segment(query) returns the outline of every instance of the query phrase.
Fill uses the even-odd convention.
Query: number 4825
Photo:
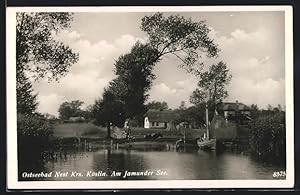
[[[276,178],[281,177],[285,177],[286,175],[286,171],[276,171],[273,173],[273,177]]]

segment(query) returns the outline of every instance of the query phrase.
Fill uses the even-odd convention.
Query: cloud
[[[177,90],[176,89],[172,89],[169,87],[164,83],[160,83],[160,84],[154,86],[153,89],[153,94],[157,93],[158,95],[163,96],[173,95],[176,94]]]
[[[39,104],[37,110],[42,113],[47,113],[56,114],[54,115],[58,116],[57,113],[60,103],[61,102],[64,100],[64,97],[56,94],[51,94],[45,95],[39,94],[38,96],[38,100]]]
[[[77,31],[73,31],[69,33],[68,33],[67,29],[66,31],[64,31],[66,35],[67,35],[70,40],[76,40],[80,38],[81,38],[81,36]]]
[[[269,104],[275,106],[279,104],[284,105],[285,99],[285,83],[283,79],[276,81],[269,78],[260,82],[256,83],[248,79],[239,78],[237,79],[233,79],[233,81],[229,88],[230,94],[231,94],[229,100],[229,101],[233,101],[237,100],[241,101],[246,104],[250,105],[252,104],[256,104],[261,108],[267,108],[268,103]]]
[[[182,80],[176,81],[176,83],[180,90],[191,91],[195,90],[195,89],[197,86],[197,82],[198,82],[196,77],[189,77],[189,78]]]
[[[229,96],[227,100],[232,101],[238,100],[247,104],[258,104],[261,108],[268,104],[284,104],[285,101],[284,96],[285,65],[284,50],[284,42],[278,39],[278,33],[275,37],[274,29],[268,29],[264,27],[254,28],[250,31],[246,31],[241,26],[226,34],[217,31],[211,27],[210,37],[212,37],[221,50],[217,59],[210,59],[206,61],[207,67],[212,64],[222,60],[226,63],[233,77],[228,88]],[[109,41],[104,39],[96,42],[92,42],[84,35],[75,30],[71,31],[65,30],[54,36],[54,38],[59,40],[70,46],[74,51],[79,53],[80,57],[79,62],[73,65],[66,77],[62,78],[59,83],[42,81],[34,84],[35,91],[39,93],[39,111],[57,115],[58,106],[64,101],[78,99],[90,104],[103,93],[103,90],[115,76],[113,71],[115,60],[122,54],[127,53],[136,41],[146,42],[144,37],[137,37],[126,33]],[[189,98],[192,92],[196,87],[197,83],[197,79],[186,73],[181,69],[176,66],[180,63],[171,57],[166,56],[155,68],[155,73],[157,77],[150,92],[149,100],[164,101],[168,102],[170,108],[174,108],[178,107],[181,101],[185,101],[189,106]]]
[[[101,40],[95,43],[92,43],[81,34],[75,31],[62,30],[59,35],[54,35],[54,39],[61,41],[69,46],[74,50],[72,51],[79,53],[79,61],[71,67],[68,74],[58,82],[53,82],[49,83],[44,80],[34,84],[35,91],[39,93],[39,100],[41,103],[38,109],[42,112],[47,112],[51,114],[57,115],[58,106],[64,101],[69,101],[78,99],[85,102],[85,106],[94,102],[94,100],[102,95],[104,89],[115,76],[113,71],[115,60],[121,55],[129,51],[136,41],[144,42],[144,39],[127,34],[122,35],[111,42],[105,40]]]
[[[233,101],[238,100],[247,104],[258,104],[261,108],[265,108],[269,104],[275,105],[279,104],[283,105],[285,101],[284,96],[284,91],[285,87],[284,82],[285,77],[284,66],[284,47],[277,42],[273,40],[272,31],[262,28],[255,29],[251,32],[247,32],[241,28],[237,28],[230,33],[226,35],[214,30],[214,28],[210,28],[210,37],[212,37],[221,50],[218,58],[214,59],[203,58],[206,64],[205,71],[213,63],[217,63],[223,60],[227,65],[232,75],[231,84],[227,87],[229,95],[226,101]],[[173,58],[169,58],[159,64],[156,68],[157,80],[150,93],[150,100],[167,101],[170,107],[177,108],[181,101],[189,102],[189,98],[192,92],[197,86],[197,78],[187,74],[180,70],[175,71],[177,62]]]
[[[230,85],[228,88],[229,96],[228,100],[234,101],[237,99],[240,101],[250,104],[258,104],[261,108],[265,108],[267,104],[275,105],[279,104],[283,105],[285,101],[284,97],[285,95],[284,91],[285,87],[284,83],[285,77],[284,47],[277,41],[273,39],[272,31],[263,28],[255,29],[251,32],[247,32],[244,30],[239,28],[231,32],[229,36],[225,36],[211,28],[210,34],[221,49],[221,51],[218,59],[211,62],[216,62],[222,60],[226,63],[233,77]]]
[[[227,101],[233,101],[238,100],[247,104],[258,104],[262,109],[268,104],[276,105],[279,104],[283,105],[285,101],[284,96],[284,91],[285,87],[284,82],[285,77],[284,66],[284,47],[277,42],[273,40],[272,31],[262,28],[254,29],[250,33],[239,27],[226,35],[211,28],[210,37],[212,37],[221,50],[217,59],[212,59],[203,58],[206,65],[205,70],[213,63],[217,63],[223,60],[227,65],[232,75],[231,84],[227,87],[229,95]],[[176,67],[171,65],[178,64],[174,59],[168,58],[167,63],[166,60],[159,64],[156,70],[158,77],[156,83],[150,92],[150,99],[168,102],[170,107],[178,107],[181,101],[189,102],[189,98],[192,92],[196,87],[197,83],[197,79],[190,75],[186,74],[181,70],[175,71]]]
[[[180,105],[181,101],[185,101],[186,105],[188,106],[192,105],[189,102],[189,98],[193,90],[195,90],[197,82],[196,82],[195,78],[191,77],[191,78],[176,81],[174,87],[168,86],[168,85],[164,83],[160,83],[153,86],[150,92],[150,96],[149,101],[164,101],[168,103],[169,108],[173,108],[172,109],[176,108]]]
[[[131,35],[128,34],[124,34],[126,35],[123,35],[119,38],[114,41],[115,45],[119,48],[125,48],[126,51],[127,49],[132,47],[133,43],[137,42],[138,41],[142,43],[145,43],[146,42],[146,38],[145,37],[143,38],[135,37]]]

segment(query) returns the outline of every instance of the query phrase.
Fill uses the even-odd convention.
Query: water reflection
[[[213,151],[205,151],[194,148],[185,148],[178,150],[171,149],[167,147],[152,149],[147,148],[129,149],[116,149],[106,148],[83,150],[76,149],[67,151],[63,156],[54,160],[47,161],[44,165],[44,171],[53,172],[70,172],[75,171],[83,173],[83,177],[71,177],[70,174],[66,177],[59,177],[43,178],[49,180],[125,180],[144,179],[149,180],[153,179],[192,180],[198,180],[203,179],[208,180],[212,179],[216,180],[231,179],[273,179],[272,175],[274,171],[285,170],[283,167],[279,167],[263,164],[256,162],[247,156],[230,152],[226,152],[219,154]],[[123,177],[126,171],[132,172],[153,171],[153,175]],[[87,176],[87,172],[95,174],[105,173],[105,176]],[[156,175],[157,171],[165,171],[167,175]],[[115,172],[119,172],[121,175],[111,176]]]

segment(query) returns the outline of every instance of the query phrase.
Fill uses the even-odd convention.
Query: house
[[[237,101],[235,103],[233,102],[227,102],[223,103],[219,106],[218,107],[218,111],[222,113],[226,121],[233,121],[240,122],[240,123],[244,121],[251,120],[251,108],[248,106],[244,104]]]
[[[174,111],[170,110],[166,110],[162,111],[161,110],[149,109],[144,116],[144,128],[154,128],[170,130],[174,130],[176,129],[175,124],[175,120],[177,116],[177,115]]]
[[[235,103],[233,102],[226,102],[219,105],[217,109],[219,111],[215,113],[215,114],[210,124],[210,135],[213,137],[217,138],[219,140],[233,140],[237,138],[238,136],[241,140],[241,138],[246,135],[246,140],[247,138],[247,132],[249,132],[249,128],[248,124],[251,119],[251,108],[248,106],[244,104],[237,101]]]

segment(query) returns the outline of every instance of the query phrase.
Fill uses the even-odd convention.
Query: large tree
[[[68,46],[59,41],[55,40],[53,35],[63,29],[70,27],[70,23],[72,19],[72,13],[48,12],[18,12],[16,15],[16,56],[17,90],[17,97],[23,99],[18,99],[18,109],[24,107],[24,105],[20,105],[21,102],[28,103],[25,107],[29,108],[36,104],[36,100],[35,96],[32,92],[32,88],[31,84],[27,84],[27,90],[24,89],[24,83],[30,83],[29,77],[35,80],[42,78],[47,78],[49,81],[58,79],[67,73],[70,66],[78,61],[78,54],[74,53]],[[29,114],[33,110],[31,109],[26,110]],[[23,109],[19,111],[23,111]]]
[[[116,97],[120,100],[124,102],[126,116],[131,118],[139,116],[146,110],[144,104],[148,97],[148,92],[150,89],[153,80],[155,76],[152,72],[154,66],[157,61],[158,52],[147,44],[143,44],[138,41],[132,48],[130,52],[119,57],[115,64],[115,72],[118,77],[111,82],[108,90],[114,93]]]
[[[157,58],[159,59],[166,55],[173,55],[177,57],[182,62],[181,67],[185,68],[188,72],[197,73],[202,70],[204,64],[201,61],[201,59],[204,55],[208,57],[216,57],[219,50],[217,46],[209,36],[210,29],[206,25],[205,21],[199,21],[195,22],[190,18],[184,18],[183,16],[175,15],[171,15],[166,17],[161,13],[156,13],[149,16],[142,17],[141,30],[143,31],[148,35],[149,43],[153,48],[157,49],[159,53]]]
[[[74,101],[67,102],[67,101],[62,103],[59,108],[58,110],[59,114],[59,117],[62,119],[69,119],[71,117],[77,116],[81,116],[83,111],[82,111],[80,107],[81,107],[84,102],[79,100],[72,100]]]
[[[40,114],[36,113],[37,101],[37,95],[33,91],[32,82],[39,80],[41,78],[46,78],[50,81],[57,80],[68,72],[69,67],[78,60],[78,54],[73,53],[69,47],[54,39],[53,35],[62,29],[68,28],[72,19],[72,14],[68,13],[51,12],[36,12],[32,13],[26,12],[18,12],[16,15],[16,82],[18,122],[18,161],[20,165],[32,165],[32,168],[36,168],[44,159],[43,153],[53,147],[52,130],[51,124],[40,119]],[[21,166],[19,166],[19,170],[24,171]]]
[[[125,117],[124,102],[123,102],[117,98],[113,92],[107,89],[104,89],[103,98],[97,99],[94,104],[92,110],[93,115],[96,120],[97,121],[95,121],[97,125],[105,125],[107,128],[107,137],[110,138],[111,136],[111,128],[110,130],[111,124],[121,127],[124,123]]]
[[[218,48],[208,36],[209,30],[204,21],[193,22],[190,17],[187,19],[178,15],[173,15],[166,17],[161,13],[156,13],[149,16],[142,17],[141,28],[148,36],[148,39],[145,44],[138,42],[134,45],[130,52],[119,57],[115,64],[115,72],[118,77],[111,82],[109,88],[120,100],[124,102],[127,117],[133,117],[141,119],[145,110],[145,103],[148,97],[148,93],[151,87],[152,82],[155,77],[153,70],[154,66],[167,55],[175,55],[182,63],[179,65],[189,72],[196,73],[200,72],[202,70],[203,64],[200,59],[205,55],[208,57],[213,57],[217,56]]]
[[[209,70],[199,74],[199,78],[198,87],[192,94],[190,98],[191,103],[197,105],[206,101],[210,103],[213,107],[217,104],[221,102],[227,97],[228,97],[228,93],[225,87],[229,84],[232,77],[227,66],[223,61],[222,63],[222,61],[217,64],[213,64],[209,69]]]

